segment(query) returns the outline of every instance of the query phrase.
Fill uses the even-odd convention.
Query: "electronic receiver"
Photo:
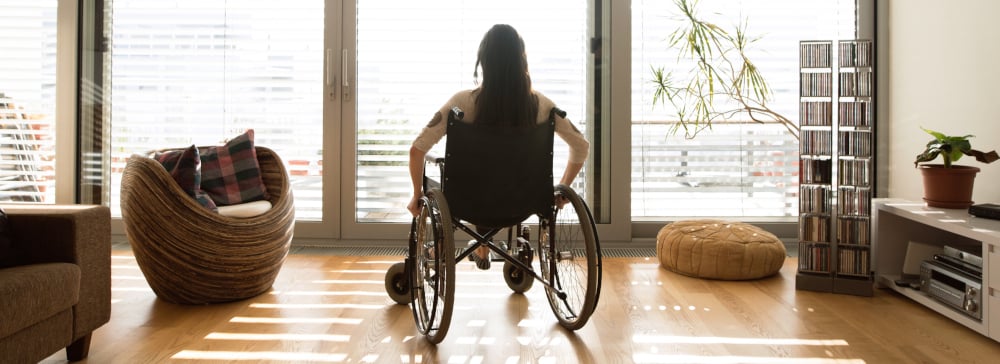
[[[954,268],[938,260],[926,260],[921,264],[920,275],[920,290],[931,297],[964,314],[976,319],[982,320],[982,283],[981,276],[977,277]]]

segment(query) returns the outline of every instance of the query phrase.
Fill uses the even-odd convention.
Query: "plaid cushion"
[[[194,198],[203,206],[213,211],[217,211],[216,204],[200,189],[201,179],[199,151],[193,144],[190,147],[182,149],[163,152],[159,152],[153,155],[154,159],[161,163],[169,174],[188,195]]]
[[[254,145],[254,131],[250,129],[243,134],[231,140],[222,146],[205,148],[201,153],[202,173],[201,187],[218,206],[230,205],[268,199],[268,195],[263,183]]]

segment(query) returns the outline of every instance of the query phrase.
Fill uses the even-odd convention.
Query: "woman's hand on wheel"
[[[416,195],[414,195],[411,199],[409,203],[407,204],[407,208],[413,217],[417,216],[419,212],[421,207],[420,204],[420,196]]]
[[[569,200],[560,194],[561,195],[556,195],[554,198],[554,202],[557,210],[561,210],[568,202],[569,204]]]

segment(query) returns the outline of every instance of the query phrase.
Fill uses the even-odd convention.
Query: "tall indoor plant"
[[[974,178],[980,170],[978,167],[953,164],[964,156],[973,156],[977,161],[988,164],[1000,159],[996,151],[984,152],[972,148],[969,139],[974,135],[954,136],[949,136],[942,133],[922,128],[926,132],[935,138],[927,143],[923,152],[918,154],[914,162],[915,167],[919,168],[923,177],[924,189],[924,199],[928,206],[958,209],[967,208],[973,204],[972,197]],[[940,156],[943,164],[922,164],[920,163],[933,161]]]

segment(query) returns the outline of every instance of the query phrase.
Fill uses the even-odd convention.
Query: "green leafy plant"
[[[654,104],[667,102],[674,106],[679,122],[670,130],[674,134],[683,128],[686,138],[692,138],[705,129],[710,129],[713,121],[730,119],[738,115],[743,115],[757,123],[780,123],[794,136],[798,139],[799,131],[798,125],[769,107],[768,103],[773,97],[772,91],[760,71],[747,55],[747,50],[758,38],[749,37],[747,33],[747,22],[743,21],[730,33],[721,27],[703,19],[697,11],[698,0],[674,0],[684,25],[672,32],[668,39],[668,46],[679,50],[681,59],[685,58],[694,62],[694,66],[687,72],[687,77],[681,77],[661,67],[652,67],[653,81],[656,85],[653,100]]]
[[[964,155],[975,157],[977,161],[988,164],[1000,158],[996,151],[984,152],[972,148],[969,139],[974,135],[954,136],[948,136],[942,133],[934,131],[922,127],[920,128],[935,138],[927,143],[924,151],[916,156],[914,163],[915,167],[922,162],[929,162],[941,157],[945,168],[949,168]]]

